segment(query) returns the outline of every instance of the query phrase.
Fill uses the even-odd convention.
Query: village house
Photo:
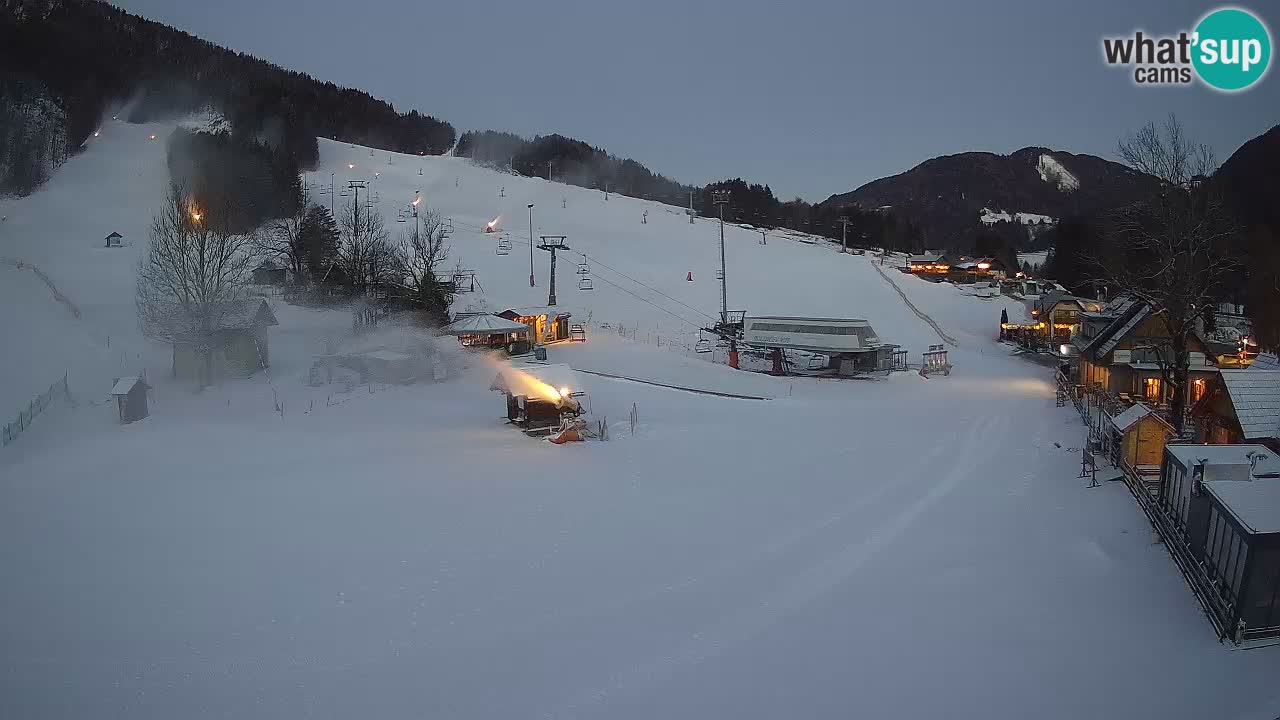
[[[119,233],[113,231],[104,238],[104,246],[108,248],[118,248],[123,246],[123,236]]]
[[[984,257],[980,258],[964,259],[951,265],[947,279],[953,282],[966,284],[985,281],[993,281],[998,282],[1012,276],[1015,271],[997,258]]]
[[[1199,440],[1206,443],[1225,444],[1250,442],[1264,444],[1280,454],[1280,370],[1270,369],[1263,363],[1244,369],[1223,368],[1209,382],[1207,391],[1192,409],[1192,416],[1195,421]]]
[[[1171,399],[1171,391],[1164,377],[1164,370],[1171,361],[1170,334],[1161,316],[1146,303],[1126,298],[1120,298],[1109,303],[1097,312],[1079,311],[1080,331],[1071,341],[1078,351],[1077,381],[1088,392],[1110,394],[1125,403],[1139,400],[1156,407],[1166,407]],[[1217,373],[1207,347],[1197,335],[1190,338],[1190,381],[1186,390],[1188,407],[1203,396],[1209,381]]]
[[[1055,347],[1065,346],[1072,348],[1072,339],[1080,333],[1082,323],[1081,314],[1087,312],[1100,312],[1104,305],[1101,301],[1076,296],[1056,290],[1042,295],[1032,302],[1032,316],[1044,324],[1041,329],[1047,343]],[[1073,354],[1069,350],[1058,354],[1067,355]]]
[[[906,269],[911,273],[937,280],[945,278],[950,270],[950,261],[945,255],[929,253],[925,254],[914,255],[908,258]]]

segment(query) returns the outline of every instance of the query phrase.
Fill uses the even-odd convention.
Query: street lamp
[[[532,222],[532,210],[535,205],[531,203],[527,205],[529,213],[529,235],[530,257],[530,268],[529,281],[530,287],[535,287],[534,258],[534,248]]]

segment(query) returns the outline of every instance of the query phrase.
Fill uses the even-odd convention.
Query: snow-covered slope
[[[1079,189],[1080,181],[1072,174],[1055,158],[1049,154],[1045,153],[1040,155],[1037,164],[1037,169],[1042,180],[1049,183],[1053,183],[1061,192],[1068,193]]]
[[[453,256],[475,272],[483,290],[460,297],[460,308],[545,303],[547,255],[535,257],[539,287],[528,288],[527,204],[534,203],[534,234],[561,234],[589,259],[595,291],[576,290],[576,257],[561,257],[561,303],[582,319],[626,325],[635,341],[595,328],[587,343],[551,346],[551,358],[573,367],[773,400],[730,399],[583,374],[593,418],[608,420],[613,440],[560,447],[528,439],[504,426],[502,400],[487,390],[494,369],[479,362],[447,382],[405,387],[313,388],[305,384],[309,360],[350,327],[344,312],[276,305],[271,371],[198,394],[166,379],[167,352],[138,338],[132,311],[132,269],[165,182],[163,150],[145,138],[166,129],[113,124],[33,198],[1,202],[0,255],[38,265],[80,312],[78,319],[31,271],[0,264],[5,397],[26,397],[69,369],[80,407],[43,418],[0,456],[0,717],[599,717],[620,718],[933,717],[1275,717],[1278,648],[1232,653],[1218,643],[1165,551],[1150,542],[1149,525],[1118,482],[1088,491],[1076,476],[1084,430],[1070,408],[1055,408],[1047,370],[1013,357],[993,339],[1003,304],[885,269],[913,306],[955,339],[953,376],[928,380],[903,374],[877,382],[776,378],[717,366],[681,347],[718,308],[718,227],[665,206],[479,169],[460,159],[392,156],[325,142],[315,182],[371,179],[388,219],[417,192],[454,222]],[[727,227],[730,307],[754,312],[862,316],[913,353],[941,340],[865,257],[841,256],[828,246]],[[145,369],[155,386],[150,419],[119,427],[101,378]],[[499,214],[515,240],[512,254],[499,257],[481,225]],[[112,228],[136,244],[110,252],[95,245]]]

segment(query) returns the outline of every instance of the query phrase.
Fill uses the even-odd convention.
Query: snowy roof
[[[1224,369],[1219,372],[1234,409],[1245,438],[1280,437],[1280,370],[1250,369]]]
[[[1145,417],[1149,416],[1153,416],[1172,431],[1173,427],[1151,408],[1143,403],[1137,403],[1118,415],[1109,418],[1113,425],[1119,430],[1123,432]]]
[[[908,261],[914,263],[931,263],[936,262],[942,258],[942,255],[938,254],[923,254],[921,255],[911,255]]]
[[[146,388],[146,384],[137,376],[129,376],[119,378],[114,385],[111,392],[112,395],[127,395],[134,387],[140,383]]]
[[[1249,370],[1280,370],[1280,359],[1276,354],[1268,353],[1260,353],[1255,359]]]
[[[500,316],[504,314],[513,314],[525,317],[544,315],[551,317],[562,316],[571,316],[571,312],[558,307],[550,306],[532,306],[530,307],[515,307],[504,310],[496,315]]]
[[[120,233],[113,231],[107,236],[103,239],[121,238],[123,237]]]
[[[517,365],[508,365],[501,367],[493,383],[493,387],[507,391],[514,395],[541,396],[547,386],[554,390],[567,388],[573,393],[583,390],[583,385],[573,368],[565,363],[552,364],[528,363]]]
[[[1213,445],[1173,443],[1166,445],[1168,453],[1187,469],[1199,464],[1220,465],[1253,465],[1250,454],[1254,454],[1257,459],[1255,474],[1262,476],[1280,474],[1280,455],[1264,446],[1255,444]]]
[[[1269,480],[1239,481],[1224,480],[1226,481],[1207,481],[1201,484],[1208,491],[1246,528],[1255,534],[1266,534],[1280,532],[1280,481]]]
[[[232,330],[249,330],[261,327],[278,325],[278,321],[265,299],[257,298],[216,303],[211,306],[211,331],[216,332]],[[195,338],[203,334],[196,319],[185,315],[175,308],[171,314],[172,319],[167,321],[167,329],[176,339]]]
[[[441,328],[442,334],[456,335],[489,334],[527,332],[530,328],[525,324],[488,314],[480,314],[462,318]]]
[[[1083,350],[1084,353],[1092,353],[1095,358],[1104,356],[1111,352],[1135,327],[1150,314],[1150,306],[1145,303],[1128,302],[1123,305],[1124,309],[1122,313],[1097,335],[1092,340]]]

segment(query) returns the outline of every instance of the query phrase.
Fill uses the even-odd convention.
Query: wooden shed
[[[210,310],[211,316],[206,323],[179,316],[174,322],[170,334],[173,340],[173,374],[176,378],[195,380],[206,386],[223,377],[249,377],[262,368],[269,367],[268,327],[279,324],[266,300],[260,298],[216,304]]]
[[[1109,418],[1115,433],[1111,456],[1112,463],[1133,477],[1141,480],[1153,490],[1158,490],[1158,479],[1165,445],[1176,433],[1175,429],[1154,410],[1143,403],[1137,403],[1121,413]]]
[[[112,393],[117,402],[119,418],[121,423],[125,424],[144,419],[149,416],[147,393],[150,388],[140,377],[134,376],[116,378],[113,386]]]
[[[119,233],[114,231],[104,238],[104,246],[108,248],[117,248],[122,246],[123,242],[123,236]]]

